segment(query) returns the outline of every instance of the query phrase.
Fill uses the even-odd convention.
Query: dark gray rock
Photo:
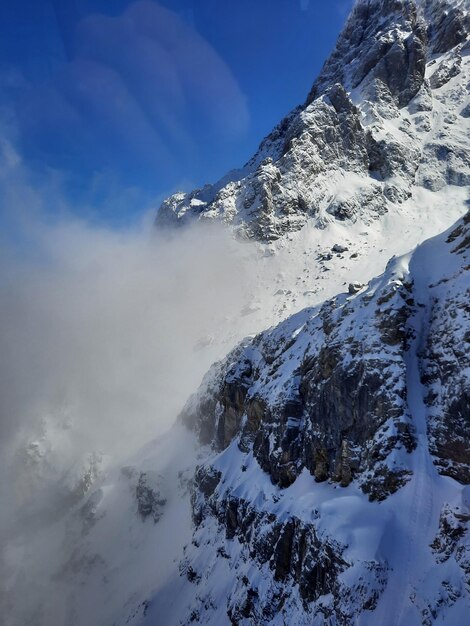
[[[448,51],[460,44],[464,43],[468,40],[470,31],[470,14],[468,14],[468,5],[464,2],[459,5],[455,1],[449,0],[425,0],[424,4],[428,27],[427,32],[430,48],[433,53],[443,53]]]
[[[430,78],[430,85],[432,89],[439,89],[456,76],[460,75],[462,63],[462,59],[460,55],[456,54],[455,56],[441,62]]]
[[[163,514],[164,507],[167,501],[165,497],[164,498],[159,490],[154,483],[159,481],[152,480],[146,472],[141,472],[138,481],[135,491],[135,495],[137,502],[138,513],[143,521],[150,517],[151,517],[156,524]]]
[[[466,105],[461,111],[461,116],[465,118],[469,118],[470,116],[470,104],[468,105]]]
[[[387,457],[400,447],[411,453],[415,445],[406,407],[404,354],[407,348],[409,335],[408,320],[414,304],[410,285],[397,280],[375,295],[376,308],[367,308],[370,312],[359,338],[350,336],[354,311],[368,302],[366,293],[350,300],[345,295],[340,305],[333,300],[319,310],[307,310],[299,315],[312,338],[307,352],[297,353],[296,341],[289,330],[292,322],[266,333],[241,346],[223,362],[214,367],[200,393],[189,402],[181,417],[217,450],[223,450],[235,439],[243,452],[252,452],[261,468],[283,489],[291,485],[305,467],[318,481],[329,480],[346,486],[356,479],[371,499],[382,499],[405,483],[410,473],[399,462],[393,467],[386,463]],[[285,367],[294,368],[284,386],[275,383],[277,378],[285,376]],[[390,353],[389,362],[384,356],[384,351]],[[395,373],[388,377],[387,366]]]
[[[334,244],[333,248],[332,246],[332,251],[336,253],[342,254],[348,250],[348,247],[340,244]]]
[[[353,295],[359,292],[364,286],[362,283],[357,282],[353,282],[348,285],[348,293],[351,295]]]

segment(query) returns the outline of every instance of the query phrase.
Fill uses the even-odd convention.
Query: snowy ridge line
[[[469,117],[466,113],[469,106],[468,91],[462,88],[468,77],[468,39],[470,19],[466,4],[440,2],[417,6],[414,0],[399,2],[383,0],[355,6],[332,54],[325,64],[304,105],[291,112],[261,144],[259,151],[242,170],[236,171],[214,186],[172,196],[161,205],[156,222],[159,227],[182,225],[192,220],[220,220],[231,225],[238,236],[266,242],[276,241],[312,222],[319,228],[337,222],[362,222],[366,228],[387,213],[397,213],[422,188],[437,191],[447,184],[465,187],[470,181],[468,145]],[[431,133],[436,116],[440,119],[439,132]]]

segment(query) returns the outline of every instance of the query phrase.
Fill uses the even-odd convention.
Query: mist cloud
[[[188,396],[195,391],[211,363],[224,355],[247,332],[258,330],[241,312],[257,287],[252,261],[258,254],[254,245],[236,243],[228,230],[217,224],[195,225],[170,237],[158,234],[153,226],[155,209],[128,229],[112,229],[77,216],[77,206],[70,207],[62,192],[62,177],[53,171],[39,179],[23,160],[17,145],[16,130],[6,115],[0,118],[0,352],[0,597],[0,615],[7,626],[24,626],[35,615],[36,624],[63,624],[68,621],[55,611],[66,599],[54,599],[57,587],[54,576],[71,556],[71,547],[63,539],[67,515],[83,496],[82,477],[96,467],[101,477],[121,466],[144,445],[166,432],[174,423]],[[36,613],[46,605],[52,614]],[[82,214],[89,214],[89,207],[83,207]]]
[[[52,593],[53,587],[42,586],[25,604],[24,594],[37,575],[46,582],[63,556],[60,535],[50,542],[48,555],[39,554],[33,540],[40,528],[49,529],[67,510],[68,503],[94,458],[102,471],[123,464],[138,449],[170,428],[189,395],[197,388],[202,377],[214,360],[223,356],[246,331],[258,330],[240,313],[255,288],[252,259],[256,249],[236,242],[225,228],[207,224],[183,230],[170,239],[158,235],[153,227],[154,211],[139,224],[125,230],[114,230],[75,218],[53,177],[37,186],[12,143],[5,138],[0,150],[0,220],[4,234],[0,248],[0,351],[0,546],[0,610],[15,626],[21,623],[22,607],[33,612],[40,593]]]
[[[72,423],[77,441],[109,454],[134,448],[169,425],[217,352],[214,336],[240,308],[249,280],[245,275],[243,261],[233,241],[221,227],[190,229],[171,241],[159,239],[144,227],[123,233],[88,226],[70,218],[51,225],[31,223],[28,238],[35,237],[35,253],[29,259],[22,256],[22,247],[3,256],[0,271],[2,361],[0,368],[0,395],[2,404],[0,434],[3,444],[44,420],[53,420],[62,409]],[[205,350],[194,350],[205,345]]]

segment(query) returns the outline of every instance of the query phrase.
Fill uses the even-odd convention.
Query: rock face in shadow
[[[239,237],[268,242],[300,229],[311,219],[320,227],[332,220],[369,223],[408,200],[417,186],[438,191],[446,184],[466,186],[470,180],[468,140],[453,127],[434,128],[434,117],[439,111],[443,88],[450,92],[445,96],[446,112],[457,117],[468,102],[468,94],[465,88],[470,20],[464,0],[363,0],[356,3],[335,48],[314,84],[304,104],[293,111],[263,140],[256,154],[243,168],[233,171],[216,183],[191,192],[175,194],[161,204],[156,220],[159,228],[180,226],[192,220],[219,219],[231,225]]]
[[[355,478],[371,499],[381,500],[404,484],[409,473],[406,465],[397,460],[387,466],[387,459],[399,449],[409,454],[415,445],[406,399],[405,370],[405,354],[410,333],[408,319],[414,308],[412,285],[397,274],[381,287],[377,284],[357,296],[341,296],[316,309],[308,309],[294,316],[276,328],[239,347],[212,370],[203,386],[203,391],[188,404],[181,419],[198,432],[201,442],[223,451],[235,439],[241,451],[250,452],[275,484],[287,488],[305,468],[319,481],[334,481],[345,487]]]
[[[427,390],[426,402],[428,406],[429,416],[430,447],[435,459],[435,463],[440,473],[447,475],[464,484],[470,484],[470,382],[468,373],[470,365],[470,286],[468,278],[470,267],[470,214],[467,214],[458,227],[449,234],[448,243],[461,263],[460,269],[449,283],[449,290],[446,298],[435,302],[431,312],[428,338],[423,354],[423,381]],[[452,283],[460,277],[461,289],[451,291]]]
[[[231,624],[240,624],[247,620],[257,624],[265,624],[284,608],[290,594],[289,589],[294,589],[304,610],[346,626],[354,616],[364,610],[373,610],[387,579],[387,567],[377,562],[351,563],[345,557],[346,546],[330,537],[325,537],[315,526],[292,516],[280,522],[275,515],[260,511],[251,503],[230,494],[221,499],[214,495],[208,498],[202,497],[196,484],[192,499],[195,525],[198,531],[204,532],[204,524],[208,515],[215,517],[224,531],[226,540],[235,541],[242,546],[242,561],[248,565],[250,561],[260,568],[268,568],[272,577],[271,591],[267,594],[261,594],[247,575],[238,577],[235,588],[228,590],[227,611]],[[356,573],[361,567],[374,581],[359,578],[355,584],[351,585],[341,579],[343,572]],[[310,608],[324,597],[331,597],[335,599],[333,607],[320,607],[317,612]],[[219,548],[219,557],[227,559],[230,567],[237,568],[241,565],[226,552]],[[354,594],[354,601],[349,603],[343,599],[348,594]],[[199,474],[204,470],[200,467]]]
[[[460,44],[465,44],[468,40],[470,29],[470,15],[468,11],[468,2],[465,0],[458,1],[452,0],[441,0],[437,2],[434,0],[424,0],[425,14],[428,20],[427,36],[428,36],[430,50],[435,54],[444,53],[450,50]]]

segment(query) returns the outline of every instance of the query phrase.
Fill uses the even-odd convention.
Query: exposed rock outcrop
[[[414,439],[406,399],[404,356],[410,331],[406,324],[414,303],[411,285],[398,274],[379,286],[378,282],[356,298],[341,296],[318,309],[304,311],[280,326],[239,347],[210,373],[204,391],[188,405],[183,415],[184,422],[196,429],[203,443],[210,443],[216,450],[223,450],[236,438],[241,451],[252,451],[261,468],[268,473],[275,484],[286,487],[293,483],[305,467],[318,481],[331,480],[346,486],[356,477],[371,499],[382,499],[405,483],[408,472],[406,466],[397,462],[393,468],[386,464],[387,457],[398,449],[413,451]]]
[[[162,476],[151,476],[146,472],[141,472],[135,490],[135,495],[137,503],[137,507],[138,513],[143,521],[151,517],[156,524],[162,515],[167,499],[163,497],[159,487],[163,481]]]
[[[196,527],[195,536],[203,535],[208,515],[215,517],[224,530],[225,539],[239,543],[241,547],[241,553],[235,560],[223,548],[223,539],[219,539],[220,546],[211,545],[209,549],[216,550],[220,557],[227,560],[229,567],[239,570],[236,583],[232,589],[228,590],[227,611],[231,624],[243,624],[245,619],[257,624],[269,623],[269,618],[277,613],[288,617],[289,596],[296,596],[301,607],[310,614],[311,618],[319,617],[345,626],[361,611],[374,609],[387,580],[387,569],[384,564],[372,561],[364,562],[349,562],[345,556],[346,547],[316,527],[315,523],[308,523],[292,515],[282,522],[272,513],[258,509],[253,504],[228,493],[223,496],[215,494],[205,499],[197,489],[193,492],[193,508]],[[270,593],[265,594],[249,574],[251,563],[271,571],[272,581]],[[203,576],[195,572],[191,565],[186,564],[185,572],[189,571],[193,582],[204,587]],[[349,594],[354,594],[354,601],[348,603],[344,598]],[[323,598],[332,598],[331,602],[323,604]],[[242,574],[246,566],[247,574]]]

